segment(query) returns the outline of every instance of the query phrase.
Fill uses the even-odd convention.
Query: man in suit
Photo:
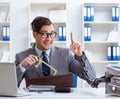
[[[72,32],[71,35],[71,41],[70,50],[69,48],[65,48],[52,46],[54,40],[57,34],[54,29],[54,25],[53,24],[48,18],[40,16],[38,16],[33,20],[31,24],[33,33],[33,37],[35,38],[35,44],[33,47],[26,50],[22,52],[16,54],[16,59],[15,61],[17,73],[18,82],[18,86],[20,86],[20,84],[23,78],[32,78],[36,77],[45,76],[41,65],[40,65],[37,69],[35,65],[38,60],[38,56],[42,58],[43,57],[42,52],[44,52],[46,53],[45,57],[46,55],[49,64],[54,67],[57,71],[57,75],[74,73],[75,74],[79,76],[81,78],[85,80],[90,84],[95,80],[96,76],[96,74],[93,68],[89,62],[85,54],[81,49],[81,45],[73,41]],[[52,75],[53,73],[51,69],[49,70],[50,74],[48,75]],[[74,56],[73,54],[74,52]]]

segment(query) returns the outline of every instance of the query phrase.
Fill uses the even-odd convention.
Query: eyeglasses
[[[40,33],[43,38],[47,38],[49,35],[51,38],[55,38],[57,34],[54,30],[53,32],[50,33],[46,32],[38,32],[39,35]]]

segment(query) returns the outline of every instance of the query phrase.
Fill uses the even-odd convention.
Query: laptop
[[[29,93],[23,90],[21,91],[18,89],[17,82],[16,68],[14,64],[15,63],[7,62],[4,62],[0,63],[0,96],[22,96],[31,95]]]

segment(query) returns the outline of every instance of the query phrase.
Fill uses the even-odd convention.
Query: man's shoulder
[[[54,50],[59,51],[68,51],[70,49],[68,48],[55,46],[51,48]]]
[[[61,47],[54,46],[53,48],[52,46],[52,51],[53,53],[57,53],[63,55],[71,54],[71,50],[69,48]]]
[[[30,49],[27,49],[16,54],[20,54],[18,55],[23,54],[28,54],[26,53],[30,54],[34,49],[32,48],[28,48]]]

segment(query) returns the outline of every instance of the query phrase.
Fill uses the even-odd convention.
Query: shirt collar
[[[43,51],[39,50],[35,45],[35,50],[38,55],[41,56],[42,52]],[[46,51],[45,51],[48,57],[49,55],[50,57],[50,49]]]

